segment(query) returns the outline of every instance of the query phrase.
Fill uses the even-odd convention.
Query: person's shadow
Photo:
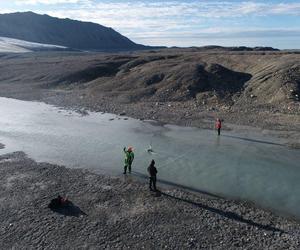
[[[162,196],[162,192],[160,190],[156,189],[155,191],[150,192],[151,195],[155,197],[161,197]]]
[[[250,219],[243,218],[242,216],[236,213],[228,211],[226,211],[203,204],[199,203],[186,199],[173,196],[163,192],[160,192],[163,196],[180,201],[191,204],[202,209],[204,209],[213,213],[215,213],[227,218],[233,220],[250,225],[250,226],[254,226],[261,229],[268,231],[284,233],[285,232],[281,229],[274,227],[271,225],[265,225],[255,222]]]
[[[231,138],[233,139],[242,140],[250,142],[257,143],[272,145],[279,146],[287,146],[284,144],[282,144],[274,142],[261,140],[248,138],[239,136],[227,135],[225,134],[221,136]]]
[[[63,215],[66,216],[80,217],[82,215],[88,215],[77,206],[75,205],[70,201],[67,201],[65,204],[57,207],[48,206],[52,211]]]

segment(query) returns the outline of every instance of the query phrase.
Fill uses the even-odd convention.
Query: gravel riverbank
[[[300,226],[298,222],[275,215],[270,212],[259,209],[246,202],[239,202],[201,194],[193,194],[184,191],[166,187],[162,188],[160,193],[155,194],[148,191],[146,183],[138,182],[134,176],[120,177],[103,176],[79,169],[70,169],[45,163],[36,163],[21,152],[0,156],[0,195],[1,199],[0,212],[0,244],[2,249],[144,249],[273,249],[300,249]],[[68,197],[73,204],[71,208],[55,212],[51,211],[47,206],[51,200],[59,194]]]

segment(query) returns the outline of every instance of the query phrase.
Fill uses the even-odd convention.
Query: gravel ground
[[[156,194],[148,191],[146,183],[139,182],[134,176],[120,177],[112,177],[97,175],[86,170],[70,169],[45,163],[36,163],[21,152],[0,156],[0,241],[1,249],[300,249],[300,228],[299,223],[292,219],[287,219],[255,207],[248,203],[229,200],[201,194],[193,194],[180,190],[164,187]],[[50,201],[59,194],[68,197],[73,204],[70,208],[54,212],[47,207]]]

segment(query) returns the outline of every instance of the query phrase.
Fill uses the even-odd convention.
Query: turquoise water
[[[146,174],[146,169],[151,159],[155,159],[158,170],[158,179],[167,181],[194,189],[232,198],[251,201],[263,207],[272,209],[278,212],[289,214],[300,218],[299,208],[300,204],[300,151],[286,148],[279,139],[267,137],[262,135],[240,134],[224,131],[219,138],[214,131],[180,127],[167,125],[162,127],[152,122],[141,121],[109,114],[91,113],[87,116],[82,116],[75,112],[63,110],[43,103],[22,101],[4,98],[0,98],[0,140],[6,147],[0,150],[0,154],[16,151],[23,151],[34,160],[64,165],[74,168],[87,168],[98,172],[119,175],[123,170],[123,147],[130,145],[134,147],[135,157],[133,169],[136,173]],[[146,152],[151,144],[154,153]]]

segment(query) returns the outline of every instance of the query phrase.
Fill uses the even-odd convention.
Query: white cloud
[[[6,8],[1,8],[0,10],[0,14],[12,13],[14,10]]]
[[[98,23],[113,28],[132,39],[138,42],[144,41],[148,38],[153,40],[145,43],[153,43],[155,37],[165,37],[177,39],[188,39],[192,40],[193,35],[198,37],[211,36],[215,38],[221,34],[233,34],[233,32],[248,31],[248,34],[255,34],[250,32],[264,29],[268,30],[272,29],[272,23],[267,23],[265,28],[261,23],[244,22],[250,17],[255,21],[256,17],[273,16],[292,16],[296,17],[300,16],[300,5],[299,1],[287,3],[276,3],[268,1],[248,1],[242,2],[238,1],[198,0],[186,0],[180,1],[164,0],[144,1],[140,0],[136,1],[130,0],[126,1],[122,0],[114,0],[110,2],[107,0],[15,0],[18,4],[22,4],[22,9],[35,5],[35,10],[39,4],[49,5],[39,12],[62,18],[67,18]],[[73,4],[68,7],[59,7],[54,4],[68,4]],[[283,21],[281,27],[276,27],[279,29],[287,28],[287,24]],[[293,26],[296,27],[297,23]]]
[[[130,8],[131,9],[137,11],[136,14],[144,13],[146,12],[154,14],[157,12],[169,15],[190,14],[198,14],[206,16],[206,14],[213,17],[216,12],[218,16],[239,15],[253,13],[260,13],[264,12],[271,13],[285,13],[300,14],[300,3],[286,3],[276,4],[251,1],[249,2],[211,1],[188,1],[186,0],[181,2],[175,1],[158,1],[154,2],[136,1],[114,1],[110,2],[104,1],[103,2],[94,0],[14,0],[15,3],[22,4],[45,4],[52,5],[64,3],[72,3],[78,4],[78,8],[80,8],[80,4],[88,3],[95,8],[100,7],[111,10],[116,9],[119,11],[124,11]],[[151,12],[155,9],[155,13]]]
[[[270,13],[277,14],[287,14],[296,15],[300,15],[300,3],[288,4],[281,3],[281,4],[276,5],[272,8]]]
[[[218,2],[214,1],[190,2],[175,2],[173,1],[148,3],[139,1],[138,2],[108,2],[93,4],[93,6],[89,7],[48,11],[47,14],[63,18],[67,17],[81,20],[95,22],[107,26],[112,27],[126,34],[141,32],[142,30],[147,31],[166,31],[177,30],[200,29],[208,28],[209,22],[215,23],[219,22],[222,27],[222,18],[242,18],[246,15],[258,16],[271,15],[300,15],[300,3],[280,4],[270,4],[250,2]]]
[[[86,2],[90,3],[90,1],[88,0],[15,0],[15,3],[18,5],[32,5],[43,4],[48,5],[65,4],[79,4],[86,3]]]

